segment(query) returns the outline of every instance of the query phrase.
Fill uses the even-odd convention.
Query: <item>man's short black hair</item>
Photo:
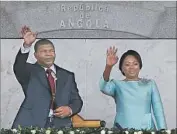
[[[34,48],[35,52],[37,52],[37,51],[39,47],[39,46],[49,44],[51,44],[53,47],[54,49],[54,46],[52,42],[50,40],[46,39],[41,39],[39,40],[35,43]]]

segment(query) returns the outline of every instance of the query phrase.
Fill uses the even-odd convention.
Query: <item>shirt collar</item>
[[[54,63],[50,68],[56,75],[56,69],[54,65]],[[46,70],[45,71],[49,68],[44,67],[42,67]]]

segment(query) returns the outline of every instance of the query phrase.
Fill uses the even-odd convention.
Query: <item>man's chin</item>
[[[47,67],[50,67],[54,64],[52,63],[50,64],[46,64]]]
[[[49,68],[50,67],[54,64],[53,62],[49,62],[44,64],[45,66],[45,67]]]

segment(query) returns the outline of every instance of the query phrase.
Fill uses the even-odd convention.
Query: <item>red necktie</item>
[[[54,106],[53,107],[54,103],[55,95],[55,81],[51,73],[52,73],[52,70],[51,69],[47,69],[46,72],[48,74],[48,78],[47,76],[49,83],[52,95],[51,108],[52,110]]]

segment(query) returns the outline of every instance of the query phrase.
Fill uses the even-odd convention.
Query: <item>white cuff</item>
[[[70,111],[70,115],[69,115],[70,117],[73,113],[71,108],[69,106]]]
[[[21,49],[21,53],[26,53],[30,52],[31,47],[26,47],[25,49],[24,44],[22,44]]]

